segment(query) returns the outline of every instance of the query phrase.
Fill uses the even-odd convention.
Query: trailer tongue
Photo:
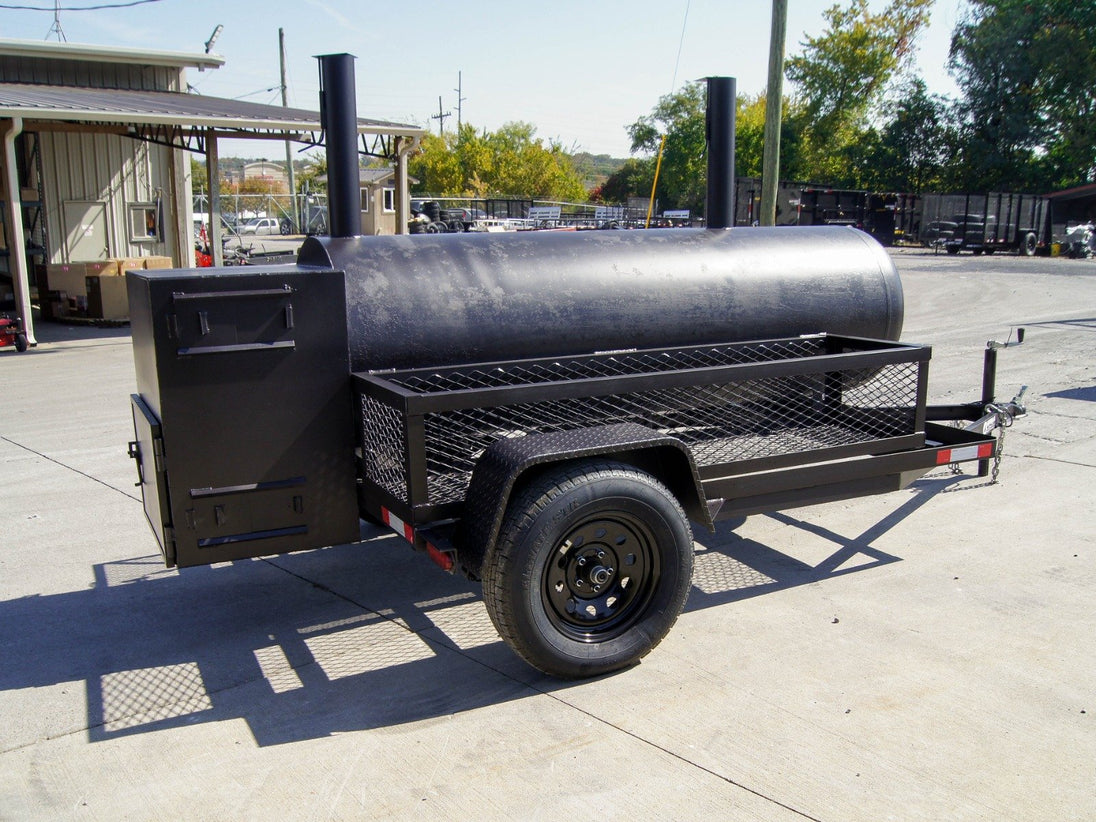
[[[360,541],[360,518],[384,522],[443,567],[483,581],[485,605],[501,636],[529,663],[553,676],[588,677],[632,664],[653,648],[673,625],[691,585],[693,522],[709,528],[726,517],[897,490],[938,465],[998,456],[994,430],[1024,413],[1019,401],[996,403],[989,356],[980,400],[946,408],[927,407],[929,348],[901,342],[902,288],[889,257],[872,239],[850,228],[794,228],[312,239],[292,266],[130,272],[128,284],[138,391],[132,398],[135,440],[130,444],[149,521],[168,566],[191,566]],[[971,420],[973,431],[940,425],[945,420]]]

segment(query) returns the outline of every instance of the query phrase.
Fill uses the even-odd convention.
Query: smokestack
[[[360,180],[357,145],[358,141],[354,68],[355,58],[352,54],[318,55],[320,76],[320,107],[321,123],[325,133],[328,191],[328,224],[330,237],[352,237],[360,234]]]
[[[705,216],[707,228],[729,228],[734,226],[735,147],[735,125],[736,79],[731,77],[708,77],[707,83],[706,121],[707,159],[707,183]]]

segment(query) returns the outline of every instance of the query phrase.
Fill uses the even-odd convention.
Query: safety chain
[[[985,484],[989,485],[998,484],[1004,446],[1006,431],[1013,424],[1014,418],[1006,409],[996,405],[991,404],[986,406],[986,413],[994,414],[998,431],[994,451],[993,462],[991,469],[990,480]],[[960,463],[954,462],[948,466],[953,475],[965,475]]]
[[[995,450],[991,474],[990,484],[997,484],[999,476],[1003,453],[1006,432],[1013,422],[1013,416],[997,406],[990,405],[987,410],[992,411],[996,414],[997,426],[999,430]]]

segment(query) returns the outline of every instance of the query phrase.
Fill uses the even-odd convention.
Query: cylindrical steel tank
[[[455,363],[576,354],[619,349],[668,347],[781,337],[818,332],[898,340],[903,322],[903,300],[900,279],[886,251],[865,233],[847,227],[782,227],[723,230],[668,229],[641,231],[526,232],[307,239],[300,252],[297,265],[345,270],[351,365],[354,370],[439,366]]]

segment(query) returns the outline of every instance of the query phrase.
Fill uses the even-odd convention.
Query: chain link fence
[[[230,233],[238,232],[250,219],[273,218],[277,220],[279,233],[285,235],[327,234],[327,194],[276,195],[272,194],[221,194],[220,199],[220,212],[225,229]],[[197,223],[206,223],[210,209],[209,195],[202,193],[193,196],[193,212]]]

